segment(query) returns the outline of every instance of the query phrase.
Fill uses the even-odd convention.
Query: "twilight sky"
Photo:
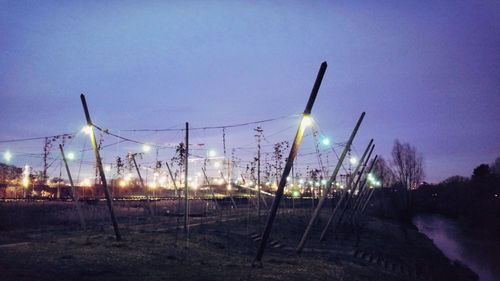
[[[377,153],[389,158],[394,139],[413,144],[424,157],[426,180],[434,183],[456,174],[470,176],[474,167],[482,163],[492,163],[500,154],[500,1],[374,1],[276,1],[0,1],[0,140],[46,136],[79,131],[85,121],[78,94],[85,93],[95,123],[115,133],[142,141],[162,144],[182,142],[183,132],[128,132],[119,130],[145,128],[182,128],[187,120],[194,127],[214,126],[248,122],[296,114],[303,111],[321,62],[328,61],[328,67],[312,114],[321,131],[336,143],[345,142],[361,112],[366,110],[366,116],[354,145],[353,154],[360,155],[371,137],[375,139]],[[228,150],[235,148],[236,157],[249,158],[255,153],[254,125],[226,129]],[[14,155],[13,164],[39,166],[41,160],[29,153],[41,153],[43,141],[0,142],[0,152],[11,151]],[[291,117],[262,124],[269,152],[274,142],[293,139],[298,119]],[[193,142],[222,151],[222,130],[199,130],[193,132]],[[121,143],[103,152],[105,162],[134,149],[131,144]],[[89,144],[80,135],[68,145],[76,151]],[[314,150],[314,145],[305,139],[301,150],[304,155]],[[116,138],[105,136],[104,145],[116,142]],[[91,161],[91,152],[82,157]],[[60,154],[54,149],[54,159]],[[166,158],[171,152],[162,151]],[[60,170],[54,166],[54,175]]]

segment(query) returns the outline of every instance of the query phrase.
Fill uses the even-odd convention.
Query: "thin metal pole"
[[[74,201],[76,206],[80,221],[81,226],[83,230],[86,230],[86,226],[84,218],[79,202],[79,198],[75,188],[69,168],[62,145],[60,143],[59,146],[61,153],[65,166],[68,176],[72,190]]]
[[[189,124],[187,121],[186,124],[185,145],[185,175],[184,179],[185,185],[185,192],[184,190],[185,196],[185,207],[184,226],[184,230],[188,235],[189,231],[188,227],[189,215],[189,208],[188,187],[188,158],[189,148],[188,150],[189,144]]]
[[[81,94],[81,99],[86,118],[87,124],[90,128],[91,138],[93,148],[102,183],[106,199],[107,199],[107,204],[112,222],[116,238],[119,242],[121,240],[121,236],[118,225],[115,215],[111,197],[108,190],[107,183],[104,171],[96,141],[92,122],[90,116],[84,94]]]
[[[363,112],[360,117],[345,147],[329,180],[328,180],[325,192],[325,196],[321,197],[316,207],[307,227],[295,251],[299,254],[301,253],[309,234],[314,223],[319,215],[321,209],[325,201],[328,194],[330,193],[331,187],[334,182],[346,155],[350,148],[353,140],[358,130],[365,115],[365,112]]]
[[[130,156],[132,159],[136,169],[137,173],[139,177],[142,188],[146,198],[147,203],[150,213],[150,215],[153,221],[155,218],[155,216],[154,211],[149,198],[147,189],[145,185],[142,177],[140,171],[136,162],[135,155],[137,154],[130,154]]]
[[[266,223],[259,248],[256,256],[252,264],[255,265],[256,261],[261,264],[261,262],[270,233],[283,192],[286,183],[286,179],[289,174],[304,132],[306,124],[305,124],[304,120],[309,117],[325,72],[327,67],[327,63],[323,62],[320,68],[314,85],[307,104],[302,116],[302,118],[287,160],[283,173],[276,192],[274,201]]]

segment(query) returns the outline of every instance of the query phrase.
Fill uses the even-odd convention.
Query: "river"
[[[500,280],[500,237],[495,237],[482,231],[471,231],[471,228],[467,229],[455,220],[439,215],[418,215],[413,218],[413,224],[423,233],[433,240],[435,245],[451,260],[458,260],[465,264],[479,276],[479,280],[484,281],[496,281]]]

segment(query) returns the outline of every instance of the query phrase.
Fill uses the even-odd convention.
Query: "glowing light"
[[[119,184],[121,187],[125,187],[127,184],[128,183],[124,180],[121,180],[119,183]]]
[[[217,167],[215,168],[220,167],[220,162],[215,162],[214,165],[214,167]]]
[[[82,186],[86,187],[90,187],[91,185],[91,180],[88,178],[84,179],[83,181],[81,181],[79,185]]]
[[[8,162],[11,160],[12,156],[12,154],[8,151],[7,150],[4,154],[4,159]]]
[[[151,183],[150,182],[148,186],[153,189],[155,189],[157,187],[156,183],[152,182]]]
[[[147,144],[144,144],[142,147],[143,152],[149,152],[151,150],[151,146]]]
[[[297,191],[293,191],[292,195],[294,196],[292,197],[299,197],[300,195],[301,194]]]
[[[227,187],[227,189],[229,192],[232,188],[231,184],[228,184]]]
[[[29,171],[30,167],[27,165],[24,166],[23,175],[23,185],[26,189],[28,187],[29,183]]]
[[[192,189],[196,190],[199,186],[198,182],[193,182],[191,185]]]
[[[327,180],[323,179],[321,182],[322,185],[326,185],[327,184]]]
[[[74,160],[75,156],[73,152],[69,152],[67,155],[67,158],[70,160]]]
[[[125,181],[130,181],[132,177],[132,175],[133,174],[129,173],[125,176]]]
[[[350,164],[353,165],[357,163],[357,159],[355,157],[351,157],[349,160]]]
[[[159,178],[159,183],[162,187],[163,186],[165,185],[167,180],[166,176],[163,176]]]
[[[307,115],[302,118],[301,127],[303,127],[303,128],[311,126],[312,122],[312,118],[308,115]]]
[[[111,170],[111,165],[106,165],[104,168],[104,169],[106,172],[110,172]]]
[[[208,152],[209,157],[215,157],[216,155],[216,151],[212,149]]]
[[[81,129],[81,133],[82,132],[86,134],[91,135],[92,133],[92,127],[87,125],[85,126]]]
[[[330,144],[330,140],[329,139],[325,137],[325,138],[322,139],[322,144],[325,145],[329,145]]]

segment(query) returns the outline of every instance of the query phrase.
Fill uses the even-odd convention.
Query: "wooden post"
[[[118,225],[115,215],[111,197],[108,190],[107,183],[99,152],[96,141],[94,133],[93,126],[90,116],[84,94],[80,95],[84,111],[86,117],[87,125],[90,129],[91,139],[94,152],[102,183],[106,199],[107,199],[107,204],[112,222],[116,238],[119,242],[121,240],[121,236]]]
[[[155,220],[155,216],[154,211],[149,198],[147,189],[145,185],[136,161],[135,157],[136,153],[132,154],[129,154],[129,155],[132,159],[138,175],[140,180],[141,185],[146,198],[147,203],[150,213],[151,219],[154,220]]]
[[[185,178],[184,176],[185,188],[184,194],[185,196],[185,205],[184,226],[184,230],[187,235],[189,234],[188,224],[189,222],[189,208],[188,187],[188,158],[189,148],[188,150],[189,144],[189,124],[190,123],[186,122],[185,143]]]
[[[365,115],[365,112],[363,112],[360,117],[347,143],[331,176],[327,183],[324,197],[321,197],[316,207],[307,227],[295,251],[299,254],[301,253],[309,234],[314,223],[319,214],[328,194],[330,193],[331,187],[334,182],[346,155],[349,150],[351,145],[354,138]]]
[[[83,230],[86,230],[86,226],[84,218],[79,202],[79,198],[75,187],[73,183],[72,177],[67,162],[63,148],[61,144],[59,144],[59,146],[61,153],[65,166],[68,176],[72,190],[74,202],[78,213],[81,226]]]
[[[257,262],[261,264],[261,262],[270,233],[284,189],[286,183],[286,179],[289,174],[304,132],[306,125],[305,120],[308,120],[310,114],[320,86],[327,67],[327,63],[323,62],[318,73],[315,83],[312,90],[307,104],[302,116],[302,118],[287,160],[281,179],[279,183],[271,209],[265,226],[260,245],[258,249],[257,254],[252,264],[253,266]]]

